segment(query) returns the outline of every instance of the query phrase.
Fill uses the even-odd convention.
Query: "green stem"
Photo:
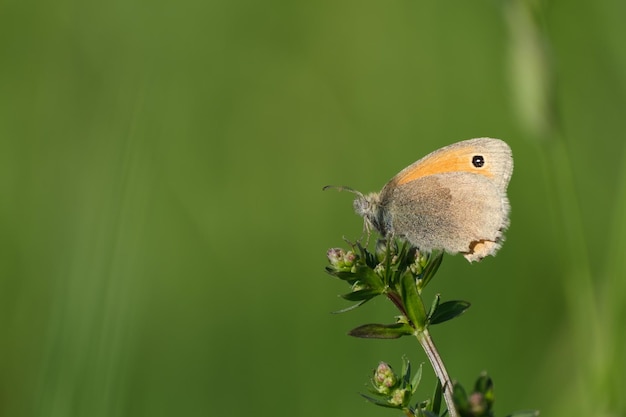
[[[452,383],[449,377],[444,364],[427,329],[415,332],[415,334],[417,339],[424,350],[442,386],[444,399],[449,413],[449,417],[459,417],[453,402],[452,391]]]

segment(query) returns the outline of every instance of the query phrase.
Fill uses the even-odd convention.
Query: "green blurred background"
[[[451,376],[469,387],[483,369],[496,380],[496,414],[537,407],[546,416],[625,416],[626,174],[624,139],[626,99],[626,3],[618,1],[378,1],[134,1],[8,1],[0,2],[0,416],[382,416],[399,414],[369,405],[356,393],[365,391],[371,369],[382,359],[399,368],[403,353],[416,364],[427,360],[414,340],[373,341],[348,338],[346,331],[365,322],[389,322],[395,312],[382,298],[344,316],[328,314],[348,305],[335,296],[348,288],[324,273],[326,249],[361,235],[362,221],[351,211],[351,194],[320,191],[325,184],[340,184],[374,192],[402,168],[432,150],[463,139],[484,136],[504,138],[514,150],[515,170],[509,190],[513,222],[498,256],[470,266],[461,256],[448,256],[430,290],[442,293],[444,299],[467,299],[474,305],[463,317],[432,329]],[[434,378],[428,373],[421,395],[429,395]]]

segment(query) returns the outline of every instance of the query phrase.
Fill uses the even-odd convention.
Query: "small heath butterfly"
[[[502,245],[504,239],[503,232],[508,228],[510,207],[506,192],[513,168],[513,161],[510,147],[500,139],[478,138],[459,142],[434,151],[401,171],[384,186],[380,193],[363,194],[345,187],[338,187],[355,193],[354,210],[363,218],[368,232],[373,228],[386,238],[402,237],[423,251],[444,250],[449,253],[462,253],[468,261],[479,261],[486,256],[495,254]]]

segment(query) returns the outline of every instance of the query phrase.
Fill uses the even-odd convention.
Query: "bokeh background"
[[[367,404],[357,393],[366,391],[371,369],[382,359],[399,368],[404,354],[416,365],[427,360],[414,340],[374,341],[348,338],[346,331],[365,322],[392,322],[395,311],[382,298],[346,315],[328,314],[348,305],[335,295],[345,292],[344,284],[325,274],[325,251],[361,234],[362,222],[351,210],[351,194],[320,191],[327,184],[348,185],[365,192],[379,190],[396,172],[432,150],[463,139],[484,136],[504,138],[514,150],[515,170],[509,190],[513,221],[499,256],[470,266],[461,256],[447,256],[431,289],[446,299],[469,299],[473,306],[463,317],[432,329],[433,336],[453,378],[470,388],[481,371],[488,371],[495,381],[497,416],[521,409],[540,409],[545,416],[626,416],[626,327],[626,175],[624,134],[626,126],[626,3],[618,1],[424,0],[245,1],[6,1],[0,3],[0,416],[379,416],[399,414]],[[421,395],[429,396],[434,381],[427,365]]]

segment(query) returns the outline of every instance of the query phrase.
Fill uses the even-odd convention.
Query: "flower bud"
[[[327,256],[330,263],[333,268],[337,271],[347,271],[354,272],[354,268],[358,259],[358,256],[354,252],[350,251],[347,252],[340,248],[332,248],[327,251]]]
[[[389,401],[390,404],[396,406],[404,406],[406,402],[410,399],[410,394],[408,390],[406,389],[395,389]]]
[[[488,409],[488,405],[484,395],[478,392],[473,392],[469,397],[469,407],[472,415],[477,416],[481,416],[485,415],[485,414]]]
[[[380,362],[374,373],[372,380],[373,385],[379,393],[386,394],[390,393],[392,389],[397,385],[398,379],[392,369],[388,364],[384,362]]]

